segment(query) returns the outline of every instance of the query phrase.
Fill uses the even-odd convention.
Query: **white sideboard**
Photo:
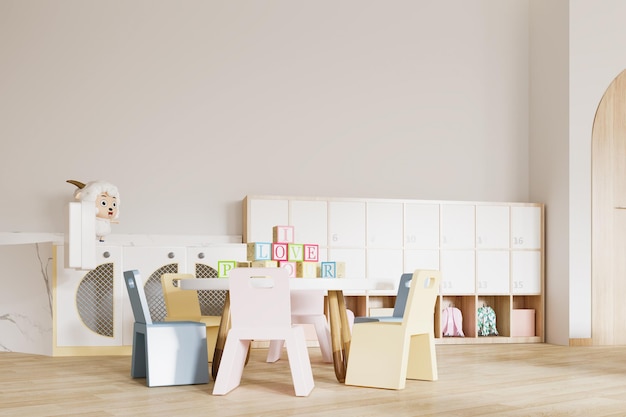
[[[55,271],[54,280],[56,313],[54,324],[54,342],[53,350],[55,355],[64,355],[106,353],[126,353],[132,344],[132,329],[134,320],[123,279],[123,271],[138,269],[142,277],[151,315],[154,321],[162,321],[166,315],[160,279],[163,273],[193,273],[199,278],[217,277],[218,260],[244,261],[246,257],[245,245],[240,244],[215,244],[200,246],[128,246],[102,245],[96,246],[96,268],[92,270],[80,270],[64,268],[64,247],[60,245],[54,247]],[[205,308],[210,308],[211,298],[216,295],[207,293],[205,299],[200,295]],[[221,314],[221,304],[217,313]]]

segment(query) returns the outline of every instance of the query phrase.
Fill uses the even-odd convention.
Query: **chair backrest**
[[[201,312],[197,290],[183,290],[174,284],[174,280],[185,279],[195,279],[194,274],[167,273],[162,275],[161,280],[165,305],[167,312],[167,316],[172,318],[179,317],[201,317]]]
[[[439,291],[439,284],[441,279],[441,275],[440,271],[434,270],[416,270],[413,275],[402,324],[410,334],[414,334],[430,332],[434,331],[434,311]]]
[[[392,316],[395,317],[402,318],[404,315],[406,304],[410,289],[411,281],[413,277],[413,273],[405,273],[401,275],[401,276],[398,288]]]
[[[234,268],[229,273],[229,282],[231,319],[232,327],[274,327],[291,326],[290,292],[288,271],[284,268]]]
[[[143,283],[139,271],[136,270],[124,271],[124,277],[134,317],[136,323],[152,324],[152,320],[150,315],[147,301],[143,286]]]

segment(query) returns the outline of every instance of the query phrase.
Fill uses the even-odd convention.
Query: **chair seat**
[[[380,322],[392,322],[401,323],[403,319],[402,317],[386,316],[373,316],[371,317],[355,317],[354,322],[355,323]]]
[[[185,316],[181,316],[171,317],[167,316],[164,320],[166,322],[173,322],[188,321],[204,323],[207,326],[214,326],[219,327],[221,320],[221,316],[188,316],[190,317]]]
[[[405,273],[400,276],[395,303],[391,316],[385,316],[355,317],[354,323],[377,322],[394,322],[398,321],[401,322],[403,318],[409,292],[410,284],[413,274],[409,273]]]

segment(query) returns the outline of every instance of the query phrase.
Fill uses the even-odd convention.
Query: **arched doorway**
[[[597,109],[593,125],[592,136],[592,283],[592,339],[594,345],[617,345],[626,344],[626,69],[611,82],[604,94]]]

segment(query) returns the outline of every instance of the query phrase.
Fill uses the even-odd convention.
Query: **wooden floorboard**
[[[626,347],[573,347],[544,344],[501,344],[459,345],[437,345],[439,380],[435,382],[408,381],[405,390],[396,391],[345,386],[336,381],[332,365],[323,363],[318,349],[310,348],[315,384],[310,397],[294,397],[286,353],[277,364],[264,363],[266,349],[254,349],[243,375],[241,386],[225,396],[211,396],[213,382],[203,385],[147,388],[144,379],[130,379],[130,356],[84,357],[52,357],[6,352],[0,353],[0,416],[23,417],[82,416],[150,416],[154,417],[191,416],[247,417],[258,416],[357,416],[361,417],[402,416],[481,417],[534,416],[626,416]]]

